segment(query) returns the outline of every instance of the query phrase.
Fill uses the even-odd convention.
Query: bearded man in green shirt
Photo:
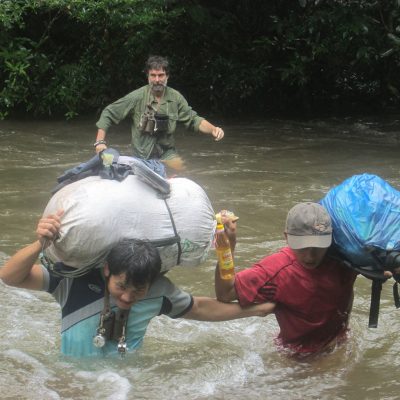
[[[148,84],[130,93],[106,107],[103,111],[96,125],[98,129],[96,140],[94,144],[97,154],[108,147],[105,140],[107,131],[113,124],[117,124],[128,116],[132,119],[131,128],[133,155],[144,160],[155,159],[162,161],[166,166],[176,171],[182,171],[184,167],[184,162],[177,152],[175,145],[174,134],[178,122],[183,124],[186,128],[206,134],[210,134],[217,142],[224,137],[224,132],[221,128],[217,127],[198,115],[188,104],[185,98],[177,91],[167,86],[169,74],[169,64],[166,58],[159,56],[150,56],[146,63],[145,70],[148,80]]]

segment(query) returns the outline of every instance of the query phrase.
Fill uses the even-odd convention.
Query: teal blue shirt
[[[44,289],[52,294],[60,305],[62,312],[61,337],[61,351],[64,355],[76,357],[99,356],[118,354],[117,347],[117,341],[109,340],[104,347],[98,348],[93,345],[93,338],[96,334],[100,319],[100,314],[104,305],[104,295],[105,283],[100,270],[93,270],[81,277],[75,278],[60,278],[53,275],[43,268],[45,276],[45,285]],[[128,354],[141,345],[149,323],[152,318],[163,314],[173,318],[177,318],[183,315],[191,309],[193,304],[192,296],[176,287],[167,277],[161,275],[151,286],[145,298],[134,304],[130,311],[127,323],[127,332],[126,339]],[[111,297],[111,305],[116,309]]]

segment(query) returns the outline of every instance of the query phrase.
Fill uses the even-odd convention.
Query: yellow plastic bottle
[[[235,274],[234,267],[233,256],[231,251],[230,244],[229,240],[225,232],[224,227],[221,221],[221,218],[217,216],[217,224],[215,238],[215,248],[217,255],[219,267],[220,274],[221,278],[226,280],[234,278]]]

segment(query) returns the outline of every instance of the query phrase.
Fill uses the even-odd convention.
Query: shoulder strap
[[[378,324],[379,313],[380,303],[380,299],[382,287],[382,280],[377,279],[373,279],[372,281],[371,290],[370,310],[369,317],[369,322],[368,327],[371,328],[377,328]]]
[[[384,275],[384,267],[381,261],[377,255],[372,253],[379,265],[381,265],[381,269],[378,269],[374,266],[361,266],[355,265],[348,260],[342,254],[336,246],[333,246],[329,251],[329,257],[341,262],[345,266],[372,280],[370,302],[369,321],[368,328],[377,328],[378,323],[382,285],[387,279]],[[395,298],[395,305],[396,303],[396,296]],[[400,298],[399,300],[399,306],[400,304]]]

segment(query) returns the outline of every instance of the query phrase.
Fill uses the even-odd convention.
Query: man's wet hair
[[[167,58],[160,56],[150,56],[146,62],[144,71],[147,75],[150,70],[164,70],[167,75],[169,75],[169,62]]]
[[[124,239],[117,244],[110,252],[107,258],[108,267],[111,275],[119,275],[125,272],[126,276],[125,284],[129,286],[142,287],[148,284],[152,284],[161,272],[161,259],[157,248],[147,241],[136,239]]]

